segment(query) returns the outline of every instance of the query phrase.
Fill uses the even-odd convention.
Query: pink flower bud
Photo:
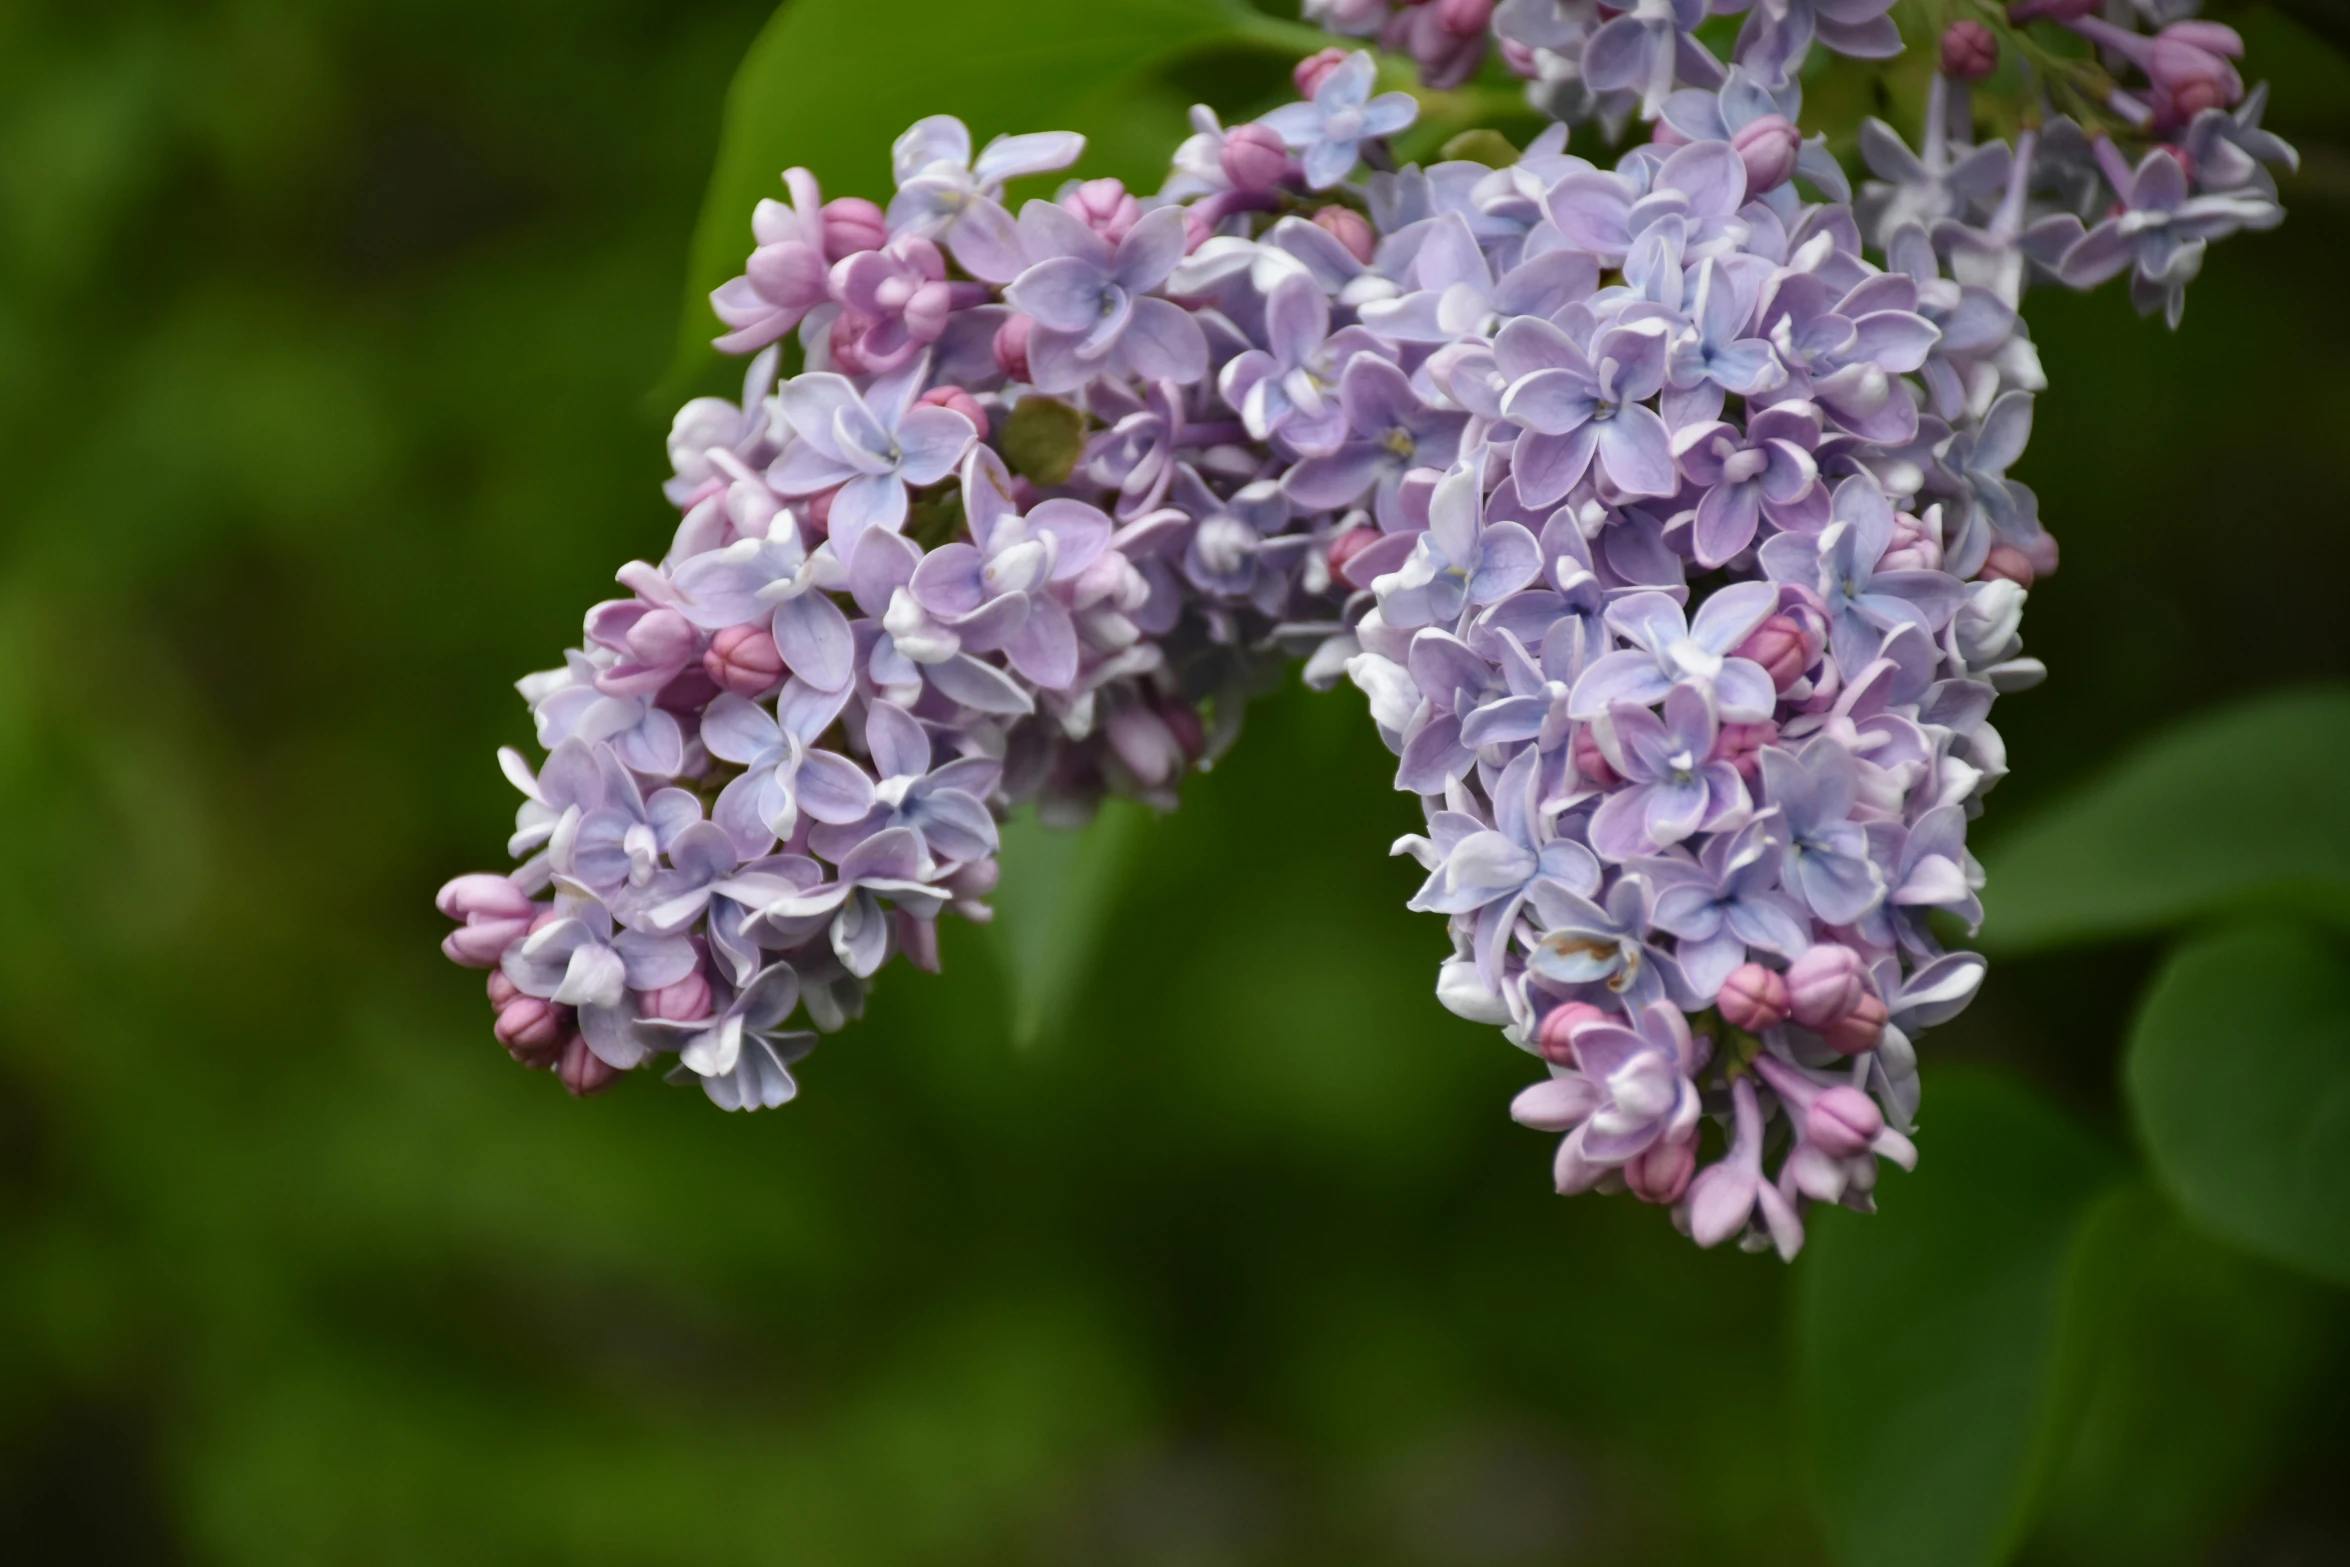
[[[844,375],[857,376],[869,373],[873,367],[867,362],[862,349],[862,338],[873,323],[853,312],[845,311],[834,321],[829,340],[829,347],[834,369]]]
[[[1300,61],[1293,71],[1293,80],[1300,94],[1309,99],[1313,97],[1324,79],[1346,62],[1349,51],[1330,46]]]
[[[1786,975],[1790,1012],[1797,1022],[1818,1033],[1851,1012],[1866,992],[1864,966],[1859,954],[1850,948],[1833,942],[1813,945],[1792,963]]]
[[[1909,513],[1901,513],[1896,516],[1894,529],[1886,551],[1881,558],[1877,569],[1883,571],[1906,570],[1939,571],[1943,562],[1941,543],[1919,518]]]
[[[621,1075],[619,1071],[595,1055],[581,1036],[574,1034],[563,1045],[557,1069],[559,1078],[566,1090],[576,1098],[584,1098],[602,1091]]]
[[[2168,94],[2180,120],[2204,109],[2230,107],[2243,97],[2243,83],[2228,59],[2242,56],[2242,38],[2231,28],[2219,23],[2187,21],[2165,27],[2154,37],[2143,64],[2149,79]]]
[[[1368,265],[1375,254],[1376,238],[1367,219],[1351,209],[1340,206],[1325,206],[1310,213],[1310,221],[1332,235],[1359,262]]]
[[[1574,1033],[1589,1024],[1606,1021],[1606,1014],[1596,1006],[1581,1002],[1565,1002],[1554,1008],[1544,1016],[1537,1032],[1537,1049],[1544,1059],[1560,1066],[1573,1066],[1575,1061],[1572,1039]]]
[[[1438,21],[1443,30],[1459,38],[1470,38],[1484,33],[1490,24],[1495,7],[1494,0],[1434,0]]]
[[[1529,81],[1539,79],[1542,73],[1540,58],[1532,48],[1514,39],[1499,38],[1497,51],[1504,65],[1512,74]]]
[[[1997,38],[1986,25],[1973,19],[1962,19],[1952,24],[1944,33],[1940,46],[1941,67],[1944,74],[1962,81],[1977,81],[1988,77],[1997,67],[1999,56]]]
[[[1830,1047],[1845,1055],[1857,1055],[1875,1048],[1888,1021],[1888,1010],[1884,1002],[1873,993],[1864,991],[1849,1011],[1822,1031],[1822,1037]]]
[[[477,915],[527,921],[541,912],[529,897],[506,876],[484,873],[457,876],[444,885],[436,896],[436,905],[442,914],[452,919],[468,919]]]
[[[1234,128],[1225,135],[1220,153],[1220,162],[1223,172],[1236,188],[1243,191],[1268,191],[1280,182],[1290,167],[1289,155],[1281,136],[1268,126],[1258,123],[1247,123]]]
[[[1764,619],[1737,649],[1734,656],[1745,658],[1759,665],[1769,674],[1778,690],[1784,692],[1804,675],[1818,659],[1820,647],[1798,620],[1784,613],[1776,613]]]
[[[517,1060],[534,1067],[552,1064],[572,1021],[571,1009],[535,997],[515,995],[500,1008],[492,1032]]]
[[[1731,141],[1745,169],[1749,194],[1759,195],[1784,183],[1794,171],[1802,137],[1796,126],[1782,115],[1763,115],[1736,130]]]
[[[1695,1170],[1696,1140],[1692,1137],[1675,1142],[1659,1140],[1623,1166],[1627,1186],[1641,1200],[1660,1205],[1668,1205],[1678,1201],[1686,1190]]]
[[[1848,1159],[1864,1153],[1885,1128],[1881,1110],[1867,1094],[1851,1086],[1836,1086],[1821,1093],[1804,1113],[1803,1137],[1833,1158]]]
[[[1787,983],[1779,973],[1758,963],[1748,962],[1731,971],[1716,996],[1716,1005],[1728,1024],[1757,1035],[1784,1022],[1790,1014],[1790,995]]]
[[[1328,565],[1333,576],[1342,575],[1347,563],[1382,536],[1375,527],[1359,526],[1347,530],[1332,540],[1328,552]]]
[[[501,969],[493,969],[488,976],[487,993],[494,1010],[501,1009],[516,996],[520,994],[519,990]]]
[[[949,384],[935,387],[923,393],[917,400],[917,406],[930,406],[946,408],[961,414],[973,423],[982,442],[990,434],[990,422],[984,410],[975,397],[962,387]]]
[[[945,885],[957,898],[983,898],[993,892],[1000,881],[1000,867],[997,859],[991,856],[961,865],[947,877]]]
[[[850,255],[880,248],[888,242],[891,236],[883,209],[871,201],[856,197],[841,197],[824,204],[822,211],[825,256],[828,262],[837,262]]]
[[[1010,380],[1026,383],[1030,378],[1027,348],[1034,321],[1025,315],[1015,313],[1005,320],[993,339],[993,356],[998,367]]]
[[[706,971],[698,966],[683,979],[661,988],[638,993],[640,1011],[644,1017],[673,1022],[695,1021],[709,1016],[714,1004]]]
[[[2007,544],[2001,543],[1991,547],[1978,574],[1978,580],[2007,580],[2028,589],[2037,577],[2031,562],[2022,552]]]
[[[741,625],[725,628],[716,633],[703,658],[703,668],[710,680],[723,689],[743,697],[756,698],[777,687],[786,673],[784,661],[767,627],[760,625]]]
[[[1729,762],[1741,777],[1752,783],[1757,775],[1760,750],[1776,741],[1780,729],[1775,721],[1766,720],[1752,723],[1726,723],[1720,727],[1710,759]]]
[[[1611,788],[1622,781],[1606,758],[1598,742],[1594,728],[1589,723],[1576,727],[1570,745],[1570,756],[1579,775],[1599,789]]]
[[[828,536],[831,511],[838,488],[817,493],[806,500],[804,514],[810,528],[819,537]]]
[[[1114,246],[1132,229],[1141,216],[1140,203],[1117,178],[1101,178],[1080,183],[1061,198],[1060,205]]]

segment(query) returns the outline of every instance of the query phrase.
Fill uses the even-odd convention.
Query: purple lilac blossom
[[[1417,111],[1367,53],[1328,52],[1300,68],[1307,100],[1230,129],[1204,109],[1155,197],[1097,180],[1006,212],[1004,182],[1070,166],[1083,138],[1054,132],[974,143],[959,120],[924,119],[894,146],[895,199],[828,213],[804,170],[753,218],[759,250],[715,299],[730,352],[755,352],[739,400],[695,398],[669,431],[676,530],[655,564],[632,562],[559,666],[519,682],[546,758],[499,757],[521,795],[508,874],[459,876],[442,891],[453,961],[489,970],[501,1041],[583,1094],[659,1060],[729,1110],[784,1104],[818,1035],[845,1027],[890,959],[936,968],[940,915],[984,919],[1009,812],[1080,821],[1111,791],[1172,807],[1180,780],[1231,744],[1249,690],[1298,653],[1310,684],[1359,687],[1428,828],[1397,843],[1428,871],[1411,905],[1448,921],[1436,999],[1550,1064],[1512,1113],[1560,1136],[1554,1183],[1663,1205],[1697,1242],[1797,1251],[1809,1203],[1869,1207],[1880,1161],[1915,1162],[1916,1038],[1972,999],[1984,964],[1941,942],[1982,915],[1966,827],[2008,766],[1991,705],[2046,673],[2021,647],[2020,610],[2057,555],[2017,467],[2045,379],[2016,309],[2027,282],[2131,274],[2140,306],[2169,311],[2209,240],[2278,219],[2271,166],[2294,161],[2236,75],[2225,28],[2099,39],[2144,74],[2132,114],[1975,144],[1966,88],[1936,79],[1919,154],[1872,126],[1863,217],[1818,136],[1803,140],[1791,70],[1811,43],[1870,59],[1899,47],[1883,0],[1752,0],[1727,70],[1692,39],[1702,6],[1650,0],[1607,18],[1581,0],[1311,1],[1306,13],[1345,35],[1394,37],[1434,80],[1474,64],[1491,30],[1536,105],[1656,131],[1603,170],[1550,130],[1509,166],[1383,167]],[[1833,969],[1839,1013],[1735,1006],[1733,1028],[1716,996]],[[1070,432],[1057,461],[1006,440],[1022,424]],[[797,327],[805,368],[778,383],[783,337]]]

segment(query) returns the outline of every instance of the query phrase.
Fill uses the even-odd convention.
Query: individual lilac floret
[[[1602,656],[1576,682],[1569,700],[1569,714],[1580,720],[1594,719],[1620,704],[1653,705],[1685,680],[1710,685],[1713,706],[1721,719],[1748,723],[1769,718],[1777,703],[1777,689],[1763,667],[1732,653],[1774,611],[1779,592],[1768,583],[1738,583],[1719,590],[1702,603],[1693,622],[1685,618],[1681,605],[1665,593],[1646,592],[1626,595],[1606,609],[1607,625],[1632,646]]]
[[[1964,592],[1959,579],[1939,570],[1879,569],[1894,541],[1897,518],[1876,479],[1865,474],[1845,480],[1835,491],[1832,523],[1815,538],[1795,533],[1778,534],[1762,547],[1762,565],[1774,581],[1798,584],[1816,591],[1825,607],[1835,656],[1845,670],[1857,672],[1876,656],[1888,632],[1909,624],[1933,636],[1947,623]]]
[[[1207,343],[1198,323],[1181,307],[1147,293],[1162,284],[1185,253],[1186,237],[1181,210],[1162,207],[1145,216],[1115,245],[1055,204],[1030,201],[1021,214],[1019,229],[1032,263],[1006,290],[1007,301],[1035,321],[1026,347],[1032,382],[1043,392],[1071,392],[1100,376],[1129,376],[1188,385],[1205,377],[1208,369]]]
[[[829,526],[836,554],[845,556],[868,527],[896,531],[907,517],[907,486],[925,487],[951,475],[978,434],[970,420],[951,409],[915,405],[929,370],[926,355],[878,379],[862,394],[847,377],[816,371],[792,379],[781,393],[795,435],[767,476],[784,496],[807,496],[833,490]]]
[[[1349,426],[1338,392],[1345,367],[1358,352],[1387,353],[1377,336],[1358,326],[1331,331],[1329,299],[1310,275],[1294,274],[1283,277],[1267,295],[1264,312],[1264,348],[1250,348],[1229,360],[1217,379],[1222,396],[1241,416],[1249,435],[1256,440],[1277,439],[1299,455],[1321,455],[1336,450],[1345,440]]]
[[[1736,60],[1766,88],[1776,88],[1787,82],[1802,63],[1815,40],[1836,53],[1855,58],[1882,59],[1897,55],[1903,46],[1898,30],[1888,15],[1893,0],[1754,0],[1735,45]]]
[[[763,199],[754,211],[753,228],[757,245],[742,275],[724,284],[711,295],[713,311],[732,330],[713,341],[721,352],[749,354],[779,340],[827,298],[827,269],[823,239],[822,200],[817,181],[807,169],[793,168],[782,175],[793,200],[790,205]]]
[[[1587,1023],[1573,1032],[1574,1069],[1555,1069],[1553,1078],[1522,1091],[1510,1106],[1513,1119],[1539,1130],[1568,1133],[1555,1156],[1554,1176],[1561,1194],[1585,1191],[1659,1144],[1678,1145],[1694,1139],[1699,1116],[1699,1094],[1690,1077],[1703,1065],[1707,1052],[1691,1035],[1681,1010],[1661,1001],[1637,1010],[1629,1026],[1609,1021]]]
[[[1600,866],[1586,847],[1570,839],[1558,837],[1541,817],[1535,798],[1536,754],[1522,751],[1496,783],[1496,824],[1488,828],[1479,818],[1443,811],[1430,819],[1431,837],[1412,835],[1399,839],[1392,852],[1413,854],[1431,874],[1407,905],[1411,908],[1469,917],[1474,921],[1473,950],[1480,974],[1489,988],[1500,983],[1503,951],[1529,898],[1544,890],[1588,896],[1600,887]]]
[[[2088,288],[2129,270],[2132,301],[2142,315],[2160,310],[2174,329],[2183,315],[2185,286],[2199,272],[2207,242],[2244,228],[2263,229],[2282,221],[2282,209],[2262,196],[2231,193],[2189,195],[2187,175],[2176,157],[2161,148],[2147,153],[2134,172],[2127,169],[2109,140],[2097,143],[2098,155],[2122,200],[2122,210],[2092,228],[2065,252],[2057,269],[2071,287]]]
[[[1511,382],[1500,404],[1503,416],[1525,428],[1513,449],[1513,469],[1523,501],[1530,506],[1546,506],[1563,497],[1595,462],[1607,480],[1628,495],[1669,496],[1678,486],[1669,431],[1657,413],[1643,404],[1664,386],[1667,349],[1663,335],[1644,324],[1611,329],[1596,335],[1587,352],[1565,332],[1543,320],[1522,316],[1505,326],[1495,345],[1496,366]]]
[[[1415,551],[1395,573],[1374,582],[1386,623],[1402,629],[1454,625],[1465,608],[1492,603],[1526,587],[1541,572],[1543,554],[1533,535],[1520,524],[1505,520],[1487,524],[1482,517],[1481,467],[1458,467],[1438,484],[1429,506],[1429,528],[1420,535]]]
[[[1757,1210],[1761,1212],[1767,1244],[1775,1245],[1783,1259],[1791,1261],[1805,1240],[1801,1220],[1790,1201],[1764,1176],[1761,1164],[1765,1121],[1752,1079],[1741,1075],[1730,1083],[1735,1129],[1729,1150],[1722,1160],[1699,1173],[1688,1188],[1678,1216],[1699,1246],[1711,1247],[1746,1231]]]
[[[1631,9],[1599,26],[1584,47],[1582,74],[1593,91],[1633,91],[1639,93],[1642,118],[1655,119],[1678,80],[1706,88],[1721,83],[1724,68],[1694,36],[1708,9],[1703,0],[1639,0]]]
[[[766,852],[776,840],[791,838],[803,811],[820,821],[858,821],[872,805],[872,782],[851,760],[814,744],[839,714],[848,692],[824,693],[794,678],[776,699],[776,712],[728,692],[712,701],[702,720],[702,740],[711,755],[744,769],[722,791],[713,809],[713,820],[730,835],[746,859]]]
[[[969,130],[958,118],[942,115],[922,119],[899,137],[891,153],[898,192],[887,212],[892,231],[949,238],[967,217],[989,215],[1007,180],[1069,167],[1083,154],[1086,138],[1071,132],[1049,132],[997,137],[973,160]]]
[[[1359,353],[1347,365],[1340,386],[1340,400],[1351,437],[1332,453],[1307,458],[1291,468],[1282,483],[1293,501],[1310,510],[1350,507],[1371,493],[1380,526],[1392,532],[1407,525],[1399,498],[1404,476],[1414,468],[1446,469],[1454,462],[1468,418],[1465,413],[1429,407],[1400,368],[1386,359]]]
[[[663,1038],[663,1044],[679,1052],[678,1076],[699,1081],[712,1102],[729,1111],[779,1107],[797,1095],[797,1085],[788,1068],[815,1048],[816,1036],[808,1032],[786,1033],[779,1030],[799,1002],[799,979],[791,965],[778,962],[758,972],[740,992],[710,1016],[682,1023],[652,1018],[638,1026]]]
[[[1673,444],[1682,475],[1705,490],[1693,517],[1691,540],[1696,561],[1708,569],[1723,565],[1749,548],[1765,515],[1780,528],[1814,532],[1827,521],[1826,497],[1818,483],[1813,451],[1820,441],[1821,427],[1817,409],[1806,403],[1786,403],[1762,409],[1751,416],[1744,431],[1720,421],[1690,426],[1677,433]]]
[[[1299,151],[1307,184],[1315,190],[1327,189],[1343,180],[1359,161],[1362,141],[1394,135],[1409,127],[1417,118],[1417,104],[1407,93],[1393,92],[1372,96],[1377,70],[1371,55],[1358,51],[1321,79],[1309,102],[1283,105],[1262,118],[1293,151]]]
[[[1737,831],[1710,836],[1695,859],[1643,859],[1635,865],[1659,889],[1654,914],[1657,927],[1676,936],[1676,955],[1693,990],[1716,995],[1753,948],[1783,958],[1794,958],[1811,940],[1803,908],[1779,889],[1784,850],[1771,819],[1765,816]]]
[[[1850,817],[1858,791],[1854,757],[1834,740],[1813,740],[1797,754],[1773,746],[1760,753],[1759,772],[1763,801],[1776,809],[1784,839],[1783,884],[1821,920],[1833,926],[1850,925],[1875,907],[1884,894],[1882,873],[1868,854],[1868,831]]]
[[[1711,700],[1697,685],[1675,685],[1664,699],[1662,719],[1646,707],[1623,703],[1612,705],[1599,729],[1600,744],[1609,764],[1627,783],[1607,795],[1590,821],[1591,846],[1606,859],[1619,862],[1656,853],[1669,845],[1719,827],[1750,809],[1748,792],[1733,765],[1713,758],[1717,729]]]
[[[932,241],[918,234],[905,234],[878,249],[859,252],[836,263],[830,275],[830,292],[863,327],[855,339],[856,355],[868,372],[896,369],[942,335],[952,311],[985,302],[988,292],[978,284],[948,282],[944,257]]]

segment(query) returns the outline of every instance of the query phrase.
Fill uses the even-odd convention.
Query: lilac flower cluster
[[[935,967],[940,913],[986,919],[1002,817],[1023,801],[1071,821],[1112,791],[1171,807],[1180,777],[1225,746],[1266,667],[1303,654],[1308,684],[1359,686],[1428,827],[1397,844],[1428,872],[1411,905],[1448,919],[1438,998],[1548,1064],[1513,1113],[1559,1135],[1559,1190],[1631,1189],[1698,1238],[1796,1250],[1806,1202],[1867,1206],[1881,1158],[1912,1162],[1916,1035],[1966,1005],[1984,969],[1940,934],[1980,918],[1965,825],[2006,768],[1992,701],[2041,678],[2016,632],[2027,590],[2057,559],[2016,463],[2043,377],[2015,307],[2029,277],[2074,275],[2159,223],[2080,225],[2077,189],[2047,197],[2034,158],[1964,148],[1942,95],[1921,155],[1873,131],[1883,185],[1852,195],[1820,144],[1800,139],[1788,65],[1813,39],[1855,52],[1898,46],[1878,4],[1772,0],[1749,17],[1735,65],[1713,67],[1675,7],[1642,3],[1582,38],[1583,69],[1658,114],[1655,138],[1605,169],[1569,152],[1559,124],[1502,167],[1456,159],[1395,170],[1388,145],[1419,113],[1366,53],[1316,55],[1298,68],[1303,100],[1229,129],[1204,107],[1155,196],[1092,179],[1010,210],[1005,180],[1069,167],[1083,144],[1068,134],[972,141],[959,121],[923,120],[896,143],[893,201],[826,200],[804,169],[752,218],[757,249],[714,298],[726,349],[753,355],[741,398],[690,401],[669,435],[679,527],[659,563],[631,562],[562,667],[521,681],[545,760],[501,753],[522,797],[510,874],[460,876],[441,892],[453,960],[488,969],[498,1039],[581,1094],[657,1061],[728,1109],[782,1104],[816,1035],[845,1025],[891,956]],[[1341,29],[1422,44],[1571,21],[1570,4],[1332,4],[1311,7]],[[2231,117],[2247,169],[2282,155]],[[2186,195],[2166,208],[2176,239],[2207,211]]]

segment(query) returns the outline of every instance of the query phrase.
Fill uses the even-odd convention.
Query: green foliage
[[[1085,415],[1069,403],[1044,396],[1023,397],[1006,421],[999,445],[1009,468],[1039,485],[1056,485],[1067,479],[1083,452],[1087,431]]]
[[[1818,1216],[1798,1296],[1797,1321],[1812,1458],[1831,1536],[1851,1567],[1984,1567],[2004,1560],[2021,1538],[2045,1473],[2061,1452],[2068,1410],[2065,1356],[2069,1312],[2077,1312],[2076,1258],[2086,1217],[2115,1176],[2115,1162],[2063,1115],[2003,1078],[1936,1074],[1928,1077],[1930,1155],[1913,1176],[1888,1171],[1875,1221],[1829,1212]]]
[[[2171,957],[2145,999],[2130,1045],[2126,1076],[2132,1108],[2154,1169],[2187,1213],[2212,1231],[2256,1252],[2298,1265],[2340,1282],[2350,1282],[2350,963],[2332,941],[2306,928],[2257,922],[2190,942]]]
[[[1005,824],[1002,831],[1002,881],[990,901],[996,913],[989,927],[1006,973],[1012,1042],[1025,1049],[1052,1038],[1094,963],[1099,936],[1129,878],[1137,834],[1144,830],[1147,812],[1134,802],[1112,799],[1084,827],[1048,826],[1030,811]]]
[[[2009,952],[2152,932],[2232,907],[2288,905],[2350,920],[2350,816],[2332,807],[2350,770],[2350,690],[2321,689],[2286,693],[2228,708],[2165,733],[2114,768],[2104,779],[2000,840],[1987,857],[1985,940],[1994,951]]]

